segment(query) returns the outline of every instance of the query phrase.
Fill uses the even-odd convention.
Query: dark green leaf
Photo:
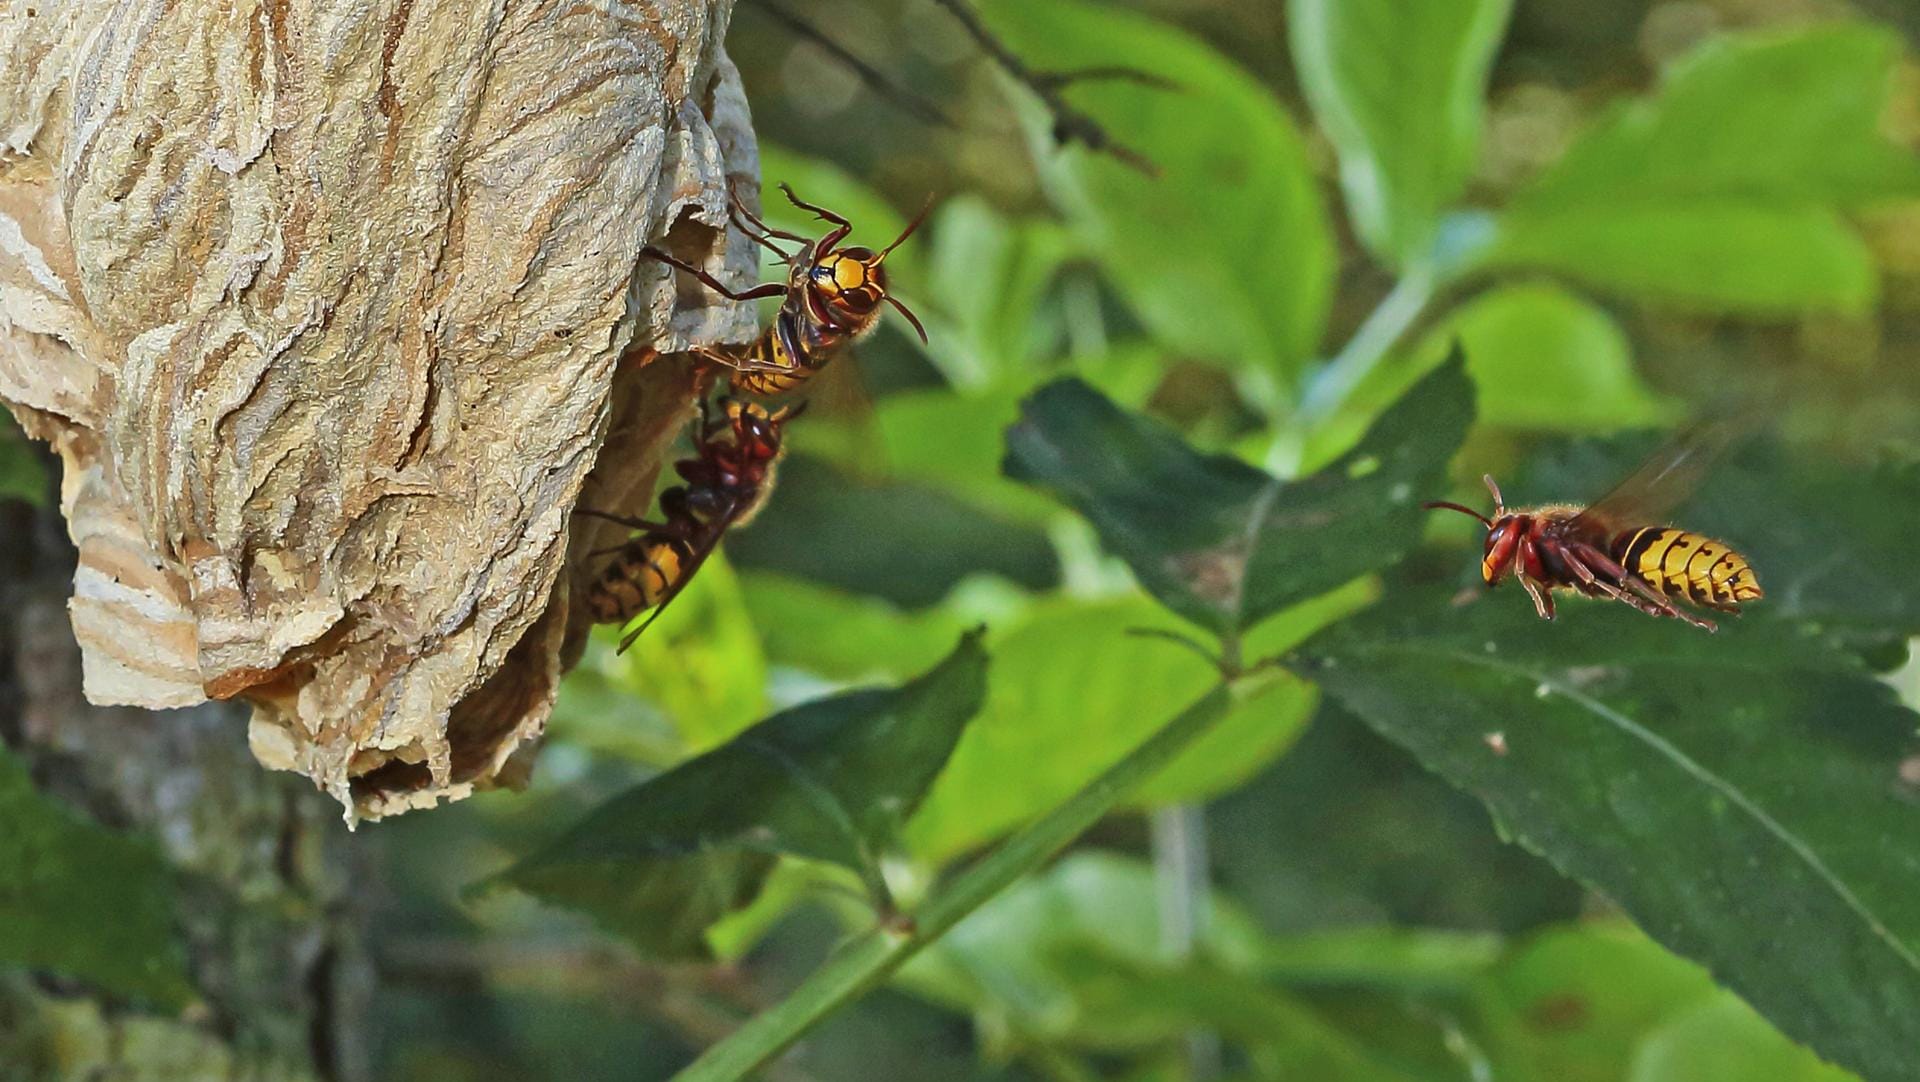
[[[177,1010],[194,996],[175,922],[172,872],[152,847],[84,821],[37,792],[25,767],[0,747],[0,962],[49,969],[96,984],[114,993],[137,996]]]
[[[1053,491],[1091,520],[1107,548],[1127,562],[1146,589],[1179,615],[1219,633],[1236,634],[1267,615],[1394,562],[1416,541],[1422,517],[1417,501],[1434,491],[1472,416],[1472,390],[1458,357],[1424,379],[1377,422],[1355,450],[1311,478],[1284,483],[1232,457],[1199,454],[1155,422],[1125,413],[1084,384],[1071,380],[1049,384],[1026,402],[1021,422],[1008,431],[1007,474]]]
[[[1836,24],[1802,30],[1715,39],[1674,67],[1657,96],[1617,111],[1584,135],[1559,163],[1516,195],[1502,216],[1495,260],[1541,266],[1664,303],[1763,313],[1824,309],[1859,311],[1874,301],[1876,284],[1869,252],[1836,211],[1869,201],[1920,194],[1920,165],[1878,130],[1900,48],[1896,34],[1866,24]]]
[[[862,690],[794,707],[750,728],[733,741],[608,801],[556,842],[489,881],[514,886],[546,901],[584,911],[650,952],[671,955],[704,953],[703,931],[719,917],[752,899],[777,854],[789,853],[847,866],[871,885],[879,882],[878,860],[937,775],[985,694],[986,657],[976,634],[967,636],[946,662],[898,690]]]
[[[1302,139],[1269,90],[1211,49],[1163,23],[1105,5],[1074,0],[995,0],[979,5],[982,14],[1023,60],[1044,71],[1127,68],[1166,80],[1168,87],[1122,78],[1088,79],[1066,89],[1067,98],[1100,122],[1115,141],[1146,156],[1160,171],[1152,178],[1111,156],[1082,148],[1056,149],[1049,120],[1036,108],[1026,112],[1047,189],[1156,340],[1183,353],[1226,364],[1292,371],[1316,350],[1326,321],[1335,259],[1333,240]]]
[[[976,573],[995,573],[1034,590],[1055,586],[1060,571],[1051,544],[1042,531],[1003,522],[940,491],[909,480],[861,481],[820,461],[802,455],[790,457],[782,466],[777,498],[770,500],[751,528],[728,535],[727,550],[737,567],[779,571],[918,608],[940,601],[961,579]]]
[[[1335,702],[1325,702],[1288,753],[1249,785],[1207,809],[1218,883],[1251,908],[1266,927],[1291,933],[1364,925],[1397,924],[1517,932],[1548,921],[1569,919],[1579,912],[1583,892],[1537,857],[1498,838],[1483,806],[1423,770],[1403,749],[1382,739]]]
[[[1461,195],[1477,157],[1488,71],[1510,14],[1511,0],[1425,0],[1411,5],[1394,0],[1292,0],[1289,36],[1302,83],[1319,123],[1339,152],[1342,182],[1350,212],[1363,239],[1377,254],[1402,265],[1426,256],[1441,210]]]
[[[1377,609],[1338,626],[1302,649],[1300,663],[1332,695],[1449,780],[1484,800],[1507,832],[1566,871],[1607,893],[1659,941],[1702,962],[1790,1034],[1874,1078],[1920,1078],[1907,1049],[1920,1047],[1920,872],[1911,841],[1920,834],[1920,805],[1900,775],[1900,763],[1915,753],[1915,714],[1848,656],[1825,648],[1796,625],[1749,619],[1710,635],[1615,604],[1566,602],[1558,622],[1541,623],[1521,597],[1503,592],[1460,607],[1447,586],[1406,587]]]

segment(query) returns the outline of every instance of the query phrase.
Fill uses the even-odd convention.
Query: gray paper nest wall
[[[585,551],[608,542],[609,530],[570,517],[577,503],[615,508],[643,500],[694,393],[684,348],[751,335],[753,312],[697,293],[676,298],[670,276],[638,252],[673,229],[676,251],[733,275],[750,273],[755,254],[723,230],[728,179],[757,180],[755,147],[739,79],[721,47],[732,0],[596,0],[573,4],[440,0],[0,0],[0,397],[30,433],[51,442],[63,461],[62,504],[80,558],[70,609],[92,702],[163,708],[238,696],[253,704],[251,743],[262,764],[305,773],[363,819],[398,813],[510,779],[547,719],[561,671],[577,657],[588,625],[569,595],[586,581]]]

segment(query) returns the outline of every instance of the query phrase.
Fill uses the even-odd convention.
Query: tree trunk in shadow
[[[39,790],[104,826],[149,837],[180,872],[179,927],[199,1001],[181,1015],[161,1015],[57,976],[0,968],[0,1079],[322,1079],[354,1082],[371,1077],[363,1019],[371,988],[359,914],[347,889],[349,853],[338,807],[302,777],[260,769],[246,749],[246,708],[219,702],[174,712],[92,706],[82,696],[80,655],[66,614],[76,556],[56,511],[0,500],[0,742],[27,765]]]

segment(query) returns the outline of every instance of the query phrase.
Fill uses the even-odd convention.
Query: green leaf
[[[749,577],[744,593],[747,606],[762,635],[766,657],[772,664],[798,667],[830,680],[851,682],[878,679],[901,679],[932,664],[970,624],[944,605],[910,614],[883,600],[847,592],[785,575],[758,572]]]
[[[1856,1076],[1820,1061],[1812,1052],[1789,1041],[1734,995],[1723,993],[1662,1026],[1642,1042],[1625,1082],[1848,1082]]]
[[[1634,368],[1631,343],[1623,329],[1603,308],[1556,285],[1526,281],[1498,286],[1460,307],[1419,343],[1374,370],[1336,414],[1314,432],[1303,458],[1310,467],[1327,461],[1354,443],[1371,419],[1397,399],[1421,376],[1444,362],[1455,339],[1464,344],[1476,391],[1477,419],[1486,425],[1548,431],[1595,432],[1668,423],[1676,418],[1677,404],[1648,388]]]
[[[730,739],[762,715],[766,707],[766,660],[739,582],[723,550],[709,557],[689,584],[646,633],[637,638],[626,653],[608,660],[606,670],[627,693],[656,705],[680,735],[685,752],[701,753]]]
[[[1477,158],[1488,74],[1510,14],[1512,0],[1425,0],[1414,5],[1388,0],[1294,0],[1289,6],[1292,51],[1308,101],[1339,154],[1343,189],[1360,235],[1374,252],[1401,266],[1426,256],[1441,211],[1461,195]]]
[[[861,480],[809,455],[793,455],[782,464],[778,497],[768,501],[751,528],[728,536],[728,552],[737,567],[777,571],[913,607],[935,604],[970,574],[994,573],[1033,590],[1046,589],[1058,583],[1059,565],[1049,540],[1040,530],[1003,521],[936,488],[911,480]]]
[[[47,494],[47,479],[42,460],[25,435],[19,429],[9,414],[0,410],[0,500],[15,499],[37,506],[44,506]]]
[[[1162,641],[1126,635],[1126,628],[1165,625],[1164,615],[1145,598],[1099,602],[1062,601],[1038,608],[1025,622],[994,635],[995,677],[984,707],[907,832],[911,850],[926,859],[943,861],[991,840],[1059,803],[1147,739],[1173,714],[1218,682],[1218,672],[1190,652]],[[1138,805],[1212,795],[1243,780],[1285,749],[1310,713],[1316,697],[1306,684],[1291,678],[1250,688],[1215,728],[1131,798]],[[1350,606],[1350,593],[1279,616],[1271,633],[1286,643],[1297,642]]]
[[[908,218],[875,191],[837,165],[777,145],[762,142],[758,149],[762,180],[761,215],[771,226],[815,238],[831,228],[810,213],[794,206],[778,186],[783,183],[790,185],[802,199],[836,212],[853,223],[854,231],[849,242],[879,248],[894,239],[906,225]],[[918,281],[924,255],[911,240],[888,258],[889,270],[905,282]]]
[[[1416,542],[1422,515],[1416,501],[1435,489],[1472,416],[1471,388],[1457,359],[1427,377],[1376,423],[1356,450],[1314,476],[1290,483],[1280,481],[1232,457],[1199,455],[1163,425],[1123,412],[1078,380],[1052,383],[1027,400],[1021,422],[1008,432],[1007,475],[1048,488],[1090,519],[1108,550],[1127,562],[1146,589],[1180,616],[1221,634],[1236,634],[1267,615],[1396,561]]]
[[[1531,853],[1499,839],[1483,805],[1427,772],[1401,748],[1385,740],[1325,696],[1320,709],[1287,754],[1252,783],[1208,807],[1212,860],[1219,885],[1252,909],[1265,927],[1294,934],[1363,924],[1444,927],[1513,933],[1577,915],[1585,893]]]
[[[119,994],[144,998],[168,1009],[179,1009],[194,998],[175,919],[172,871],[157,852],[143,842],[102,829],[38,793],[25,767],[0,747],[0,901],[0,963],[54,970]]]
[[[704,954],[704,931],[723,915],[753,899],[778,853],[793,854],[849,867],[879,895],[879,860],[944,764],[985,694],[986,655],[973,633],[941,665],[900,689],[857,691],[809,703],[777,714],[711,751],[606,802],[561,838],[486,883],[514,886],[550,903],[581,910],[649,952],[664,955]]]
[[[1056,314],[1051,319],[1042,304],[1066,261],[1078,254],[1076,241],[1055,221],[1011,221],[977,196],[963,195],[943,202],[928,226],[931,239],[924,289],[930,305],[924,315],[931,339],[939,344],[929,355],[953,385],[968,388],[1001,385],[1024,376],[1033,363],[1051,353],[1064,333]]]
[[[1291,372],[1313,353],[1323,336],[1336,258],[1332,234],[1300,135],[1267,88],[1208,47],[1164,23],[1085,0],[991,0],[978,6],[983,17],[1024,61],[1043,71],[1069,71],[1121,67],[1164,79],[1170,87],[1121,78],[1083,80],[1066,88],[1067,99],[1098,121],[1113,139],[1150,159],[1161,175],[1152,178],[1113,157],[1077,147],[1056,151],[1049,120],[1035,107],[1026,111],[1045,186],[1072,226],[1154,337],[1167,349],[1224,364]]]
[[[1660,1024],[1720,995],[1705,970],[1673,955],[1625,924],[1592,923],[1549,927],[1518,946],[1477,980],[1468,1001],[1471,1030],[1497,1077],[1556,1079],[1566,1082],[1615,1082],[1623,1077],[1640,1041]]]
[[[1836,211],[1874,201],[1920,194],[1920,164],[1881,135],[1878,121],[1888,100],[1901,44],[1892,32],[1865,24],[1835,24],[1783,33],[1760,33],[1714,39],[1673,67],[1657,96],[1617,110],[1584,135],[1561,161],[1517,194],[1501,216],[1494,261],[1547,267],[1597,285],[1637,294],[1661,303],[1761,314],[1824,309],[1859,312],[1874,302],[1877,286],[1870,253]]]
[[[1907,1050],[1920,1045],[1920,875],[1909,841],[1920,832],[1920,810],[1898,780],[1899,764],[1912,753],[1916,715],[1854,661],[1787,623],[1743,620],[1711,636],[1672,621],[1655,621],[1621,605],[1568,601],[1558,622],[1543,624],[1517,595],[1491,596],[1461,607],[1445,585],[1393,591],[1390,603],[1332,629],[1300,651],[1300,664],[1326,691],[1446,778],[1485,801],[1507,833],[1612,898],[1661,943],[1702,962],[1788,1033],[1873,1078],[1916,1078]]]

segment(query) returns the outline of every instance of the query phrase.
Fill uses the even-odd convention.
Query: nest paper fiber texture
[[[694,394],[687,346],[750,337],[752,312],[698,292],[676,297],[669,274],[639,251],[658,242],[731,278],[752,273],[751,247],[723,230],[729,179],[754,187],[758,168],[744,96],[722,46],[731,0],[532,0],[0,0],[0,398],[30,434],[49,441],[62,460],[61,504],[80,557],[70,609],[93,702],[167,708],[232,697],[252,703],[251,746],[264,765],[306,773],[359,817],[379,817],[512,779],[547,719],[563,667],[578,655],[587,620],[572,595],[588,578],[585,553],[610,535],[571,516],[576,505],[629,509],[643,499]]]

